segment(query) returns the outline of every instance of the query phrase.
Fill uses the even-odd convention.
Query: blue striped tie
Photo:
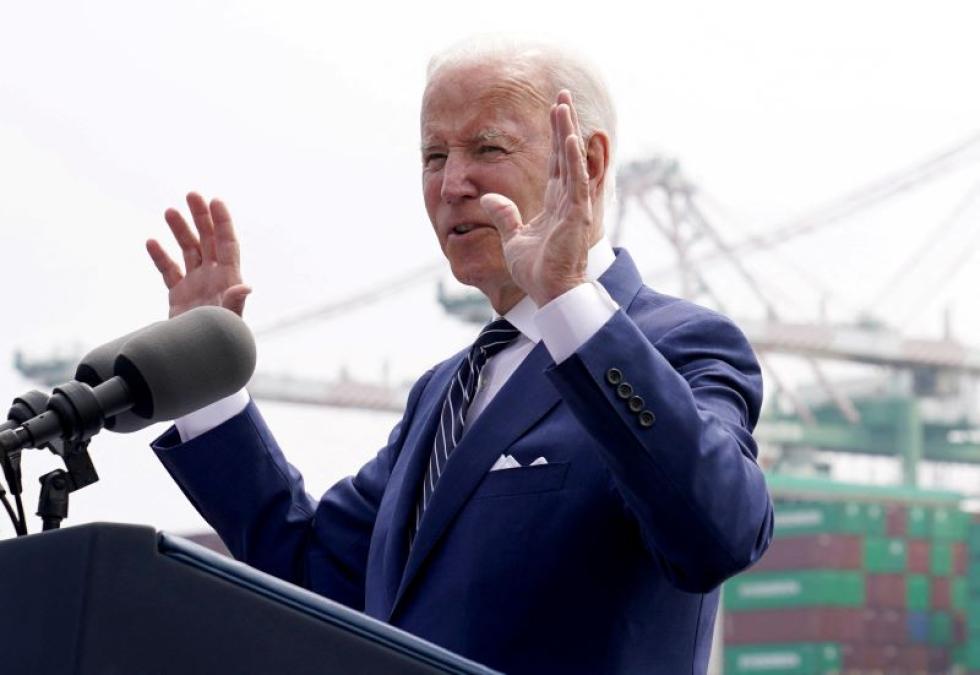
[[[463,361],[451,383],[441,411],[440,424],[436,431],[433,448],[424,479],[422,492],[416,510],[415,522],[409,534],[409,542],[413,541],[425,510],[428,505],[439,478],[444,471],[450,455],[461,439],[466,413],[475,393],[480,374],[489,359],[508,345],[520,334],[506,319],[498,319],[485,326],[471,348],[467,359]]]

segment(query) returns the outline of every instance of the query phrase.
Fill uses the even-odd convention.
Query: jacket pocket
[[[569,464],[570,463],[552,463],[534,466],[506,469],[488,472],[474,493],[472,498],[478,498],[540,493],[559,490],[563,487]]]

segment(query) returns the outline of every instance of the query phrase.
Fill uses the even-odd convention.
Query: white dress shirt
[[[613,263],[615,255],[608,241],[604,237],[588,251],[586,275],[588,281],[565,293],[539,309],[527,295],[503,316],[521,333],[514,341],[488,361],[481,374],[477,389],[466,415],[466,428],[481,414],[539,341],[543,340],[555,363],[561,363],[592,337],[612,316],[619,307],[597,280]],[[182,441],[186,442],[216,427],[244,410],[250,400],[246,390],[243,390],[176,420],[175,424]]]

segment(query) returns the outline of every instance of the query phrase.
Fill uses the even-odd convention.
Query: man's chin
[[[503,265],[495,265],[482,260],[478,261],[473,261],[450,259],[450,265],[453,275],[461,284],[476,288],[485,294],[492,289],[511,283],[510,277]]]

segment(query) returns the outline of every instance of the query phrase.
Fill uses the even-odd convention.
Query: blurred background
[[[607,216],[609,238],[630,250],[651,286],[721,310],[742,325],[765,367],[766,410],[756,434],[777,507],[777,541],[760,567],[728,584],[713,669],[730,673],[925,672],[980,669],[980,536],[972,522],[980,505],[980,311],[980,115],[978,13],[973,3],[821,2],[572,3],[538,8],[525,2],[326,5],[296,2],[0,2],[0,278],[7,308],[0,332],[0,392],[9,397],[66,380],[85,350],[166,315],[166,292],[143,247],[148,236],[170,243],[162,213],[191,190],[227,201],[242,244],[245,281],[254,287],[245,314],[258,339],[259,363],[251,391],[314,496],[361,466],[384,442],[413,379],[472,340],[488,308],[449,276],[422,206],[417,112],[429,55],[473,33],[503,31],[559,40],[579,49],[605,73],[619,111],[618,202]],[[72,496],[68,524],[107,520],[143,523],[185,535],[208,530],[147,448],[162,426],[129,435],[101,434],[91,444],[101,481]],[[35,451],[24,457],[27,508],[34,510],[37,476],[58,466],[58,458]],[[399,328],[411,320],[427,327],[411,339]],[[0,521],[0,537],[14,536],[10,524]]]

